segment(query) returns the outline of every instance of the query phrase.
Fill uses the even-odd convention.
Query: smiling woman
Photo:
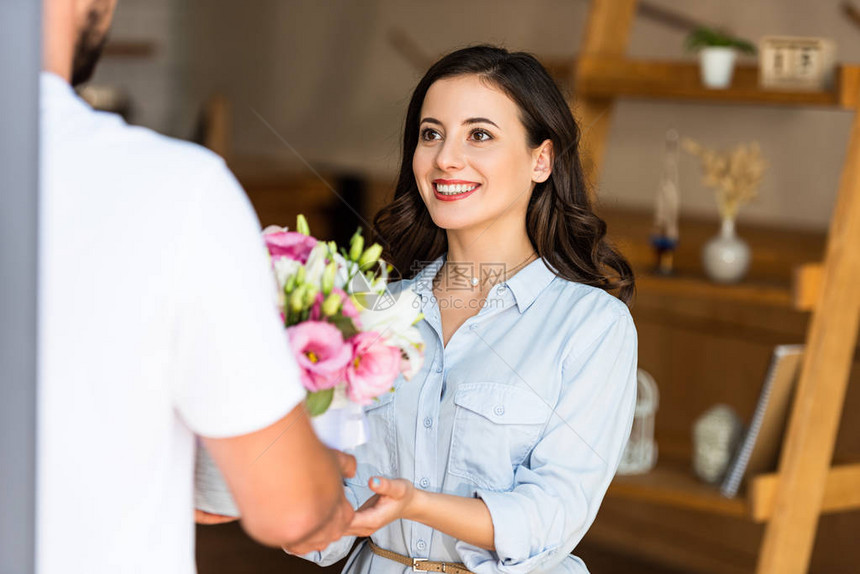
[[[591,212],[578,158],[578,129],[562,96],[541,65],[530,55],[484,46],[455,51],[435,64],[416,87],[407,113],[400,178],[393,202],[376,217],[377,229],[403,279],[394,289],[411,288],[421,297],[423,318],[418,325],[426,345],[424,366],[408,383],[398,378],[391,400],[368,408],[372,439],[355,451],[359,469],[345,491],[358,510],[348,532],[352,535],[307,558],[328,565],[345,556],[357,536],[370,536],[370,542],[357,547],[346,567],[348,573],[401,574],[405,565],[420,570],[465,573],[588,572],[581,560],[570,554],[590,526],[618,464],[632,424],[636,384],[636,334],[628,309],[611,291],[628,301],[634,280],[626,261],[604,241],[605,224]]]

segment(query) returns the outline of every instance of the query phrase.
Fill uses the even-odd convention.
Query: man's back
[[[212,437],[231,437],[256,431],[280,419],[304,397],[273,303],[274,294],[255,217],[245,197],[220,159],[203,149],[124,124],[118,117],[91,111],[58,76],[42,74],[40,273],[39,572],[193,572],[192,480],[194,433]]]

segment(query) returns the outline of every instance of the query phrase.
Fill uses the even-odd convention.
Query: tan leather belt
[[[367,540],[373,553],[379,556],[402,564],[412,568],[413,572],[437,572],[449,574],[473,574],[461,563],[456,563],[436,561],[432,561],[420,558],[412,558],[387,550],[381,548],[375,544],[372,540]]]

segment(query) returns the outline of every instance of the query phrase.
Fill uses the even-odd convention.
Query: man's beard
[[[76,86],[87,81],[92,77],[107,40],[107,33],[100,36],[98,30],[101,16],[95,7],[88,15],[86,28],[79,34],[75,48],[72,72],[71,85]]]

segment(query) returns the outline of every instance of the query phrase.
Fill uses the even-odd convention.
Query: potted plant
[[[756,47],[751,43],[719,30],[705,27],[699,27],[692,31],[686,38],[685,45],[688,51],[698,51],[699,55],[702,81],[704,85],[710,88],[723,89],[730,85],[737,52],[756,54]]]

